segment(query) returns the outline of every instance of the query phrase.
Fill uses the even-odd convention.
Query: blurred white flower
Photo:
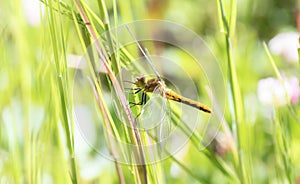
[[[33,26],[39,26],[41,21],[41,17],[45,16],[44,15],[44,13],[43,4],[38,0],[23,0],[23,6],[26,19],[29,24]]]
[[[85,56],[79,55],[70,54],[68,55],[67,56],[67,64],[69,68],[82,69],[88,69],[88,63],[87,63],[88,61]],[[106,69],[103,62],[99,59],[99,65],[97,70],[96,71],[104,73],[107,73]]]
[[[280,55],[289,62],[297,62],[298,60],[298,52],[297,50],[299,46],[299,33],[297,32],[288,32],[284,33],[281,33],[277,35],[269,41],[269,47],[271,52],[276,55]]]
[[[299,80],[295,77],[291,77],[289,78],[283,78],[284,82],[285,90],[284,88],[281,84],[279,80],[275,78],[267,78],[263,79],[258,82],[258,87],[257,91],[260,102],[266,105],[282,106],[286,104],[287,104],[286,91],[288,95],[291,103],[295,104],[298,102],[300,94]]]

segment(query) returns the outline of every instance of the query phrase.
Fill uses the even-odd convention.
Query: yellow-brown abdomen
[[[183,97],[174,92],[175,91],[170,90],[166,90],[165,92],[166,98],[174,101],[180,102],[185,104],[196,108],[202,111],[209,113],[213,112],[212,111],[209,107],[199,102]]]

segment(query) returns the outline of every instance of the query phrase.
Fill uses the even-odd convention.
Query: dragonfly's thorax
[[[144,89],[144,91],[148,92],[152,92],[156,89],[160,90],[160,91],[165,88],[165,84],[164,81],[163,81],[159,78],[154,78],[150,79],[146,81],[146,85]]]

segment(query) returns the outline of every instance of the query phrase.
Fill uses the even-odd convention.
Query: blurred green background
[[[75,62],[69,56],[82,56],[86,51],[83,42],[89,43],[88,26],[83,23],[76,1],[63,1],[13,0],[0,2],[0,123],[0,183],[122,183],[121,177],[127,183],[143,183],[140,168],[133,166],[114,163],[98,154],[80,136],[80,132],[74,121],[74,102],[82,99],[72,99],[75,71],[68,62]],[[224,116],[234,141],[233,149],[228,146],[232,140],[227,140],[226,130],[221,130],[218,138],[204,151],[199,151],[191,142],[175,156],[153,166],[147,166],[148,183],[300,183],[300,107],[298,99],[300,94],[299,83],[300,74],[297,53],[298,38],[300,26],[300,2],[295,0],[255,0],[233,1],[227,0],[223,2],[227,20],[230,24],[230,37],[232,58],[236,72],[241,97],[240,106],[244,112],[240,121],[235,123],[232,111],[232,96],[226,95],[226,109]],[[107,29],[100,22],[108,18],[110,27],[144,19],[160,19],[172,21],[188,28],[201,36],[212,50],[222,69],[227,87],[232,85],[229,79],[232,73],[228,64],[226,42],[219,1],[191,0],[157,0],[129,1],[95,0],[82,3],[95,25],[96,33],[101,34]],[[167,49],[161,51],[166,55],[173,55],[197,79],[197,74],[185,62],[190,58],[185,54]],[[106,74],[101,74],[103,95],[110,95],[110,83]],[[263,42],[268,45],[276,65],[274,68]],[[93,134],[103,134],[103,129],[98,127]],[[276,40],[272,39],[281,33],[285,34]],[[276,70],[282,75],[282,82],[278,76]],[[94,95],[84,92],[89,98]],[[203,85],[199,91],[205,91]],[[111,102],[106,102],[111,109]],[[99,144],[105,141],[97,140]],[[230,93],[230,87],[226,92]],[[286,87],[284,91],[282,84]]]

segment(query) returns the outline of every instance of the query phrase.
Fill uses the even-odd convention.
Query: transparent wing
[[[171,111],[169,101],[164,96],[164,114],[161,120],[160,126],[157,127],[158,137],[158,142],[162,143],[163,144],[168,137],[170,137],[171,134],[173,130],[171,119]]]
[[[142,109],[142,112],[140,116],[140,124],[151,136],[155,137],[156,141],[162,144],[164,140],[168,137],[171,132],[171,112],[169,106],[169,104],[167,98],[165,98],[163,91],[165,90],[158,87],[152,92],[151,97],[146,104]]]
[[[126,24],[126,27],[132,38],[133,38],[137,45],[139,49],[145,57],[147,61],[150,65],[155,74],[159,79],[160,77],[160,76],[158,72],[155,68],[149,53],[147,49],[145,47],[144,50],[136,38],[133,34],[132,32]]]

